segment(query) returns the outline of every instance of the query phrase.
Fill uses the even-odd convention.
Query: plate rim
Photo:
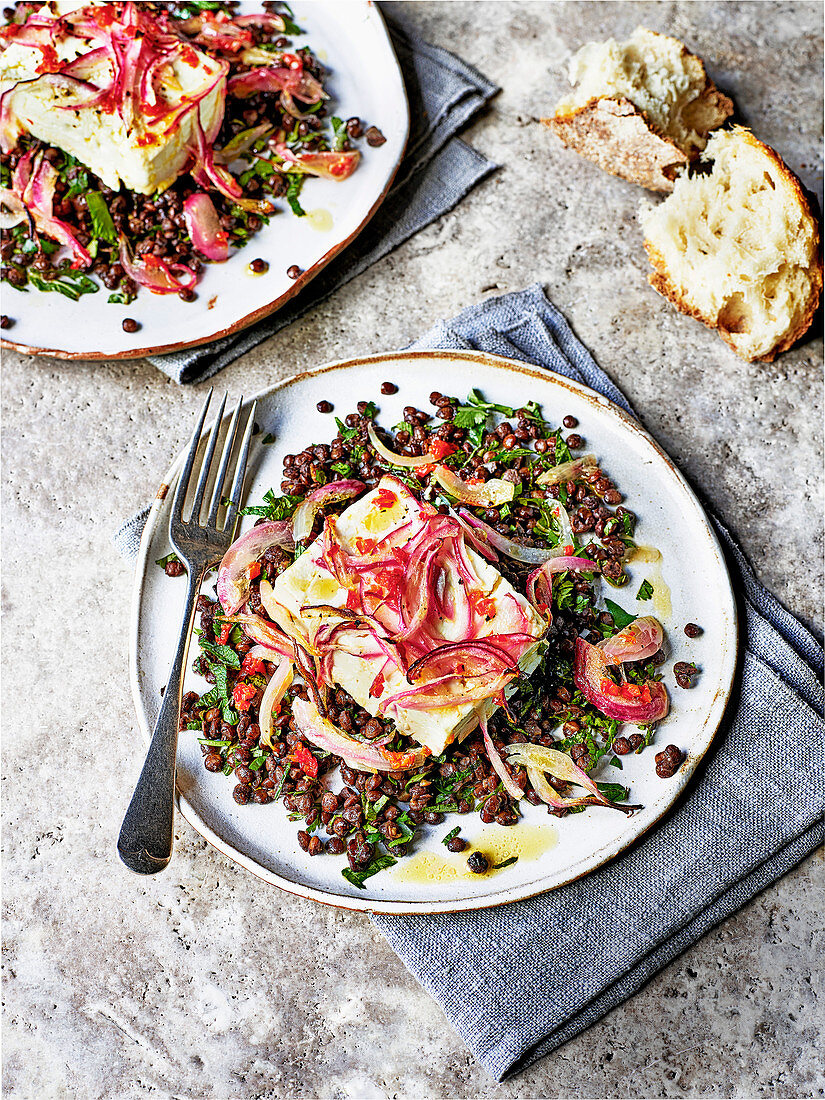
[[[721,608],[730,645],[723,645],[722,683],[714,695],[701,726],[704,740],[697,750],[690,752],[680,772],[670,800],[639,833],[623,840],[614,840],[584,858],[559,880],[547,885],[512,886],[478,898],[463,897],[458,901],[393,901],[338,894],[292,881],[260,865],[217,835],[176,787],[175,801],[178,811],[205,841],[260,880],[301,898],[352,911],[401,915],[420,915],[476,911],[528,899],[568,885],[603,867],[645,837],[673,808],[684,793],[700,763],[708,753],[721,726],[732,695],[740,647],[740,628],[737,604],[723,550],[701,502],[675,463],[635,417],[587,385],[540,367],[480,351],[445,349],[382,352],[332,361],[287,377],[244,401],[243,407],[319,375],[361,366],[438,357],[472,362],[484,367],[523,374],[539,382],[560,386],[612,415],[656,452],[692,503],[727,583]],[[163,503],[183,462],[187,447],[174,458],[153,500],[146,519],[135,564],[130,621],[129,654],[129,677],[138,723],[147,744],[151,734],[143,709],[139,678],[138,652],[141,600],[149,559],[149,549]]]
[[[0,336],[0,348],[17,351],[22,354],[46,357],[66,361],[126,361],[182,351],[204,346],[242,331],[276,312],[300,292],[365,229],[385,200],[394,182],[403,161],[409,139],[411,122],[409,100],[398,56],[391,39],[386,21],[375,0],[361,0],[369,18],[377,21],[377,28],[387,46],[392,65],[400,87],[405,123],[404,137],[395,163],[384,186],[359,224],[349,235],[336,243],[296,279],[292,286],[270,302],[262,306],[225,328],[194,340],[130,349],[120,352],[74,352],[19,343],[6,336]]]

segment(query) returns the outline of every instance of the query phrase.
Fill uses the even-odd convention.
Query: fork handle
[[[184,665],[196,603],[204,570],[195,573],[189,570],[186,600],[179,641],[144,765],[122,824],[117,846],[121,860],[131,870],[139,874],[154,874],[164,869],[170,861],[172,853],[176,758],[181,691],[184,674]]]

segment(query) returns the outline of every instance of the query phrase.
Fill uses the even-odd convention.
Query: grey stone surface
[[[816,1035],[821,1024],[822,856],[815,856],[707,937],[601,1023],[509,1084],[492,1085],[365,917],[315,906],[266,887],[214,852],[182,821],[175,859],[165,874],[148,882],[128,875],[115,856],[114,841],[143,754],[126,677],[131,572],[108,545],[114,527],[145,502],[189,432],[202,389],[178,389],[144,363],[68,364],[5,353],[3,389],[3,737],[5,956],[4,1085],[13,1098],[254,1097],[648,1096],[805,1097],[825,1095]],[[457,209],[289,329],[230,367],[219,379],[232,395],[252,392],[302,368],[337,358],[402,346],[434,321],[484,296],[542,280],[583,341],[636,405],[648,426],[736,531],[762,579],[805,621],[822,630],[821,341],[813,337],[771,365],[740,362],[712,333],[673,311],[648,288],[636,214],[642,194],[563,151],[535,120],[550,110],[564,84],[561,71],[568,52],[589,38],[629,32],[638,22],[679,36],[706,58],[711,73],[760,136],[773,143],[808,185],[821,192],[821,5],[810,3],[437,3],[392,4],[392,12],[474,63],[504,87],[493,107],[470,131],[471,142],[506,166]]]

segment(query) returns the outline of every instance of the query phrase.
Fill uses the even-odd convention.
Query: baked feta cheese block
[[[389,476],[339,515],[294,563],[269,584],[262,580],[260,592],[267,611],[288,636],[317,655],[323,634],[343,622],[336,609],[351,617],[365,610],[354,584],[330,567],[330,525],[338,545],[347,554],[361,555],[385,546],[407,566],[404,555],[425,515],[437,520],[434,509],[419,502],[399,480]],[[375,635],[353,628],[348,632],[345,646],[333,649],[328,656],[330,679],[349,693],[368,713],[392,718],[399,729],[436,755],[477,726],[480,717],[488,718],[499,705],[495,697],[425,710],[387,701],[412,689],[404,663],[392,658],[393,648],[376,649]],[[512,638],[509,648],[521,671],[529,675],[540,659],[539,643],[547,623],[494,567],[465,544],[464,549],[473,580],[470,596],[473,610],[472,640]],[[431,648],[466,641],[467,619],[441,612],[434,626],[438,636]],[[361,592],[379,593],[383,582],[381,563],[358,574]],[[383,636],[392,639],[391,624],[382,616],[380,597],[369,606]],[[452,601],[442,576],[436,603],[449,607]],[[459,677],[451,683],[453,692],[460,693],[463,682]]]
[[[167,189],[181,173],[198,141],[198,126],[208,142],[214,139],[223,120],[226,84],[226,66],[186,43],[164,43],[164,62],[158,65],[145,98],[116,86],[112,101],[74,109],[70,106],[94,95],[94,91],[117,85],[113,62],[97,39],[84,37],[84,18],[100,4],[45,4],[38,14],[55,24],[49,45],[60,62],[77,62],[78,80],[44,70],[44,46],[11,41],[0,56],[0,94],[2,98],[2,144],[5,151],[13,148],[22,133],[27,133],[75,157],[114,191],[122,185],[139,194],[153,194]]]

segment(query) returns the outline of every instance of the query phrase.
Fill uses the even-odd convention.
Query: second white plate
[[[107,359],[143,357],[206,343],[240,330],[276,310],[308,284],[366,225],[386,195],[404,153],[409,123],[406,93],[395,53],[377,6],[367,0],[299,0],[294,5],[295,19],[305,34],[292,40],[297,49],[306,44],[331,71],[326,83],[332,95],[332,111],[343,119],[357,116],[378,127],[388,140],[376,149],[363,144],[361,163],[351,177],[339,183],[321,179],[307,180],[300,199],[309,217],[295,217],[281,199],[277,203],[280,212],[242,249],[232,254],[225,263],[205,265],[194,303],[184,303],[175,295],[156,295],[144,289],[130,305],[109,305],[106,287],[73,302],[56,293],[45,293],[29,288],[23,293],[3,284],[4,312],[15,320],[1,344],[26,352],[70,359]],[[268,272],[257,277],[249,272],[248,264],[257,257],[269,262]],[[127,316],[141,325],[135,334],[124,333],[122,323]],[[294,281],[285,274],[293,264],[302,269],[302,275]],[[260,11],[260,3],[243,0],[240,10]]]

